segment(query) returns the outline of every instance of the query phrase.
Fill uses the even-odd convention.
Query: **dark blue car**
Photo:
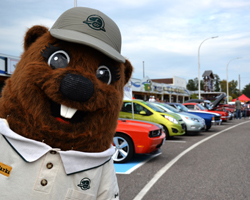
[[[166,103],[169,105],[179,110],[179,111],[186,112],[197,115],[198,116],[204,119],[206,124],[206,131],[208,131],[214,123],[215,124],[216,124],[215,117],[215,115],[213,114],[201,112],[194,111],[188,110],[185,106],[180,103]]]

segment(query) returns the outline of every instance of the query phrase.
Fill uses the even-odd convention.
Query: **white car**
[[[183,120],[186,125],[186,134],[192,135],[190,134],[194,133],[196,134],[198,133],[202,130],[205,130],[205,120],[202,118],[196,115],[190,114],[185,112],[181,112],[178,110],[169,105],[163,103],[157,102],[149,102],[152,104],[161,108],[165,110],[165,112],[174,113],[179,115]]]

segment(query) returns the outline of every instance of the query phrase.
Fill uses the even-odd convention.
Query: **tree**
[[[220,77],[216,74],[214,74],[214,90],[215,92],[219,92],[220,90]]]
[[[238,95],[239,97],[239,90],[237,89],[238,81],[234,80],[233,80],[229,82],[228,83],[229,96],[233,96],[231,97],[236,98]],[[227,81],[225,80],[224,80],[220,81],[220,83],[221,91],[227,93]]]
[[[238,81],[234,80],[233,80],[229,82],[229,87],[228,85],[229,89],[229,93],[233,98],[237,98],[235,97],[239,96],[239,90],[237,89]]]
[[[242,91],[243,95],[244,93],[249,99],[250,97],[250,82],[247,86],[246,84],[244,88]]]
[[[198,99],[198,95],[194,93],[190,95],[190,99]]]
[[[187,89],[191,91],[194,91],[199,89],[197,88],[193,79],[189,79],[187,85]]]
[[[227,91],[227,81],[226,80],[222,80],[221,82],[220,80],[220,85],[221,91],[226,93]]]

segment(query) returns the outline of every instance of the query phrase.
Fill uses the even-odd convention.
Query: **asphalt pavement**
[[[121,200],[189,200],[241,200],[250,199],[250,131],[250,118],[238,120],[236,119],[223,122],[221,126],[214,126],[207,132],[203,132],[194,136],[178,136],[166,141],[162,149],[162,154],[156,157],[151,159],[129,174],[117,174]]]

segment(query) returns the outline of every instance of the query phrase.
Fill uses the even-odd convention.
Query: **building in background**
[[[201,90],[200,93],[201,94],[201,98],[204,99],[212,101],[216,100],[217,97],[223,93],[225,92],[214,92],[213,86],[214,84],[214,75],[212,71],[213,70],[207,70],[203,73],[202,77],[203,77],[204,84],[204,88],[203,89],[205,90]],[[199,93],[198,90],[196,91],[190,91],[191,94],[195,93],[198,96]]]
[[[141,99],[146,101],[151,97],[149,96],[153,96],[160,101],[167,102],[178,102],[182,103],[189,99],[190,99],[190,94],[188,90],[186,88],[186,81],[185,79],[174,76],[173,78],[157,79],[151,79],[148,77],[143,78],[145,79],[139,79],[131,78],[130,83],[131,81],[133,97],[137,99]]]
[[[212,92],[214,91],[213,87],[213,83],[214,77],[212,70],[208,70],[204,72],[202,76],[203,77],[204,85],[204,92]]]
[[[9,78],[14,71],[17,63],[18,63],[20,59],[19,57],[11,56],[3,54],[0,54],[0,90],[1,92],[4,85],[4,82]]]

